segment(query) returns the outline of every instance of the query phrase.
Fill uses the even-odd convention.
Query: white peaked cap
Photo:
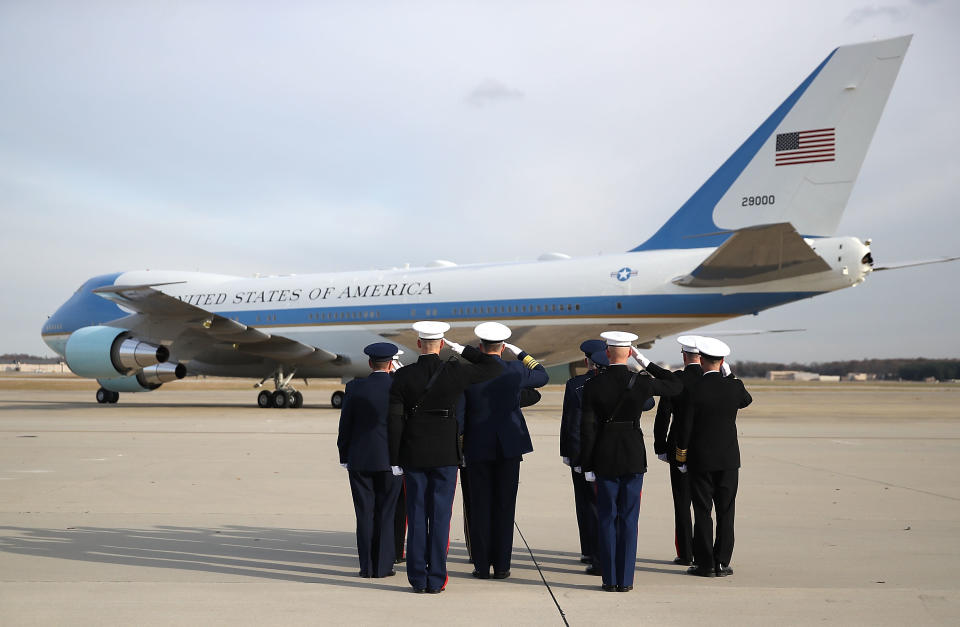
[[[418,321],[412,325],[413,330],[417,332],[419,338],[429,340],[442,339],[445,332],[449,330],[450,326],[448,323],[439,321]]]
[[[616,331],[607,331],[600,334],[608,346],[619,347],[625,347],[630,346],[634,341],[638,340],[638,336],[630,332]]]
[[[696,335],[687,335],[683,336],[679,336],[677,340],[680,345],[683,352],[694,354],[699,354],[699,350],[697,347],[697,341],[701,337]]]
[[[703,356],[721,358],[729,355],[731,351],[728,345],[722,341],[711,337],[698,337],[696,343],[697,347]]]
[[[504,324],[497,322],[484,322],[476,326],[474,330],[477,337],[484,341],[491,342],[503,342],[511,336],[511,330]]]

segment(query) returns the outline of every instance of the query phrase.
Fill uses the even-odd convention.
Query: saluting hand
[[[641,364],[645,368],[650,364],[650,360],[645,357],[636,347],[632,347],[632,353],[637,362]]]
[[[520,348],[512,344],[505,342],[504,343],[504,347],[510,351],[516,356],[518,356],[522,351]]]
[[[592,483],[596,481],[596,477],[594,472],[590,471],[589,471],[584,474],[584,476],[585,480]]]
[[[464,346],[455,342],[445,339],[444,338],[444,343],[453,351],[458,354],[463,354]]]

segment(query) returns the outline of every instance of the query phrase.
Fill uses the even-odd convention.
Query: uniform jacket
[[[545,368],[534,360],[528,360],[532,367],[523,364],[526,353],[521,351],[516,361],[504,361],[498,356],[493,356],[502,366],[503,372],[495,378],[470,386],[466,391],[464,450],[468,461],[488,461],[500,458],[515,458],[532,451],[533,447],[526,423],[520,408],[520,389],[541,387],[547,383],[549,378]]]
[[[350,470],[371,472],[390,470],[387,430],[387,423],[390,391],[392,383],[392,376],[385,372],[374,372],[365,378],[354,379],[346,384],[344,400],[341,411],[337,444],[341,463],[347,463]]]
[[[658,406],[654,426],[654,445],[656,454],[668,454],[673,460],[678,433],[678,425],[683,414],[684,400],[699,381],[703,373],[702,367],[696,363],[691,363],[681,370],[673,371],[683,382],[683,391],[677,395],[661,397]]]
[[[597,374],[597,370],[589,370],[584,374],[573,377],[567,381],[564,394],[560,431],[560,456],[570,458],[570,466],[580,466],[580,447],[581,407],[584,385]]]
[[[690,469],[704,472],[740,468],[740,453],[737,439],[736,418],[738,409],[747,407],[753,400],[740,380],[733,377],[724,377],[718,373],[705,373],[691,391],[681,420],[677,441],[677,448],[687,450],[686,463]]]
[[[682,384],[677,376],[651,362],[646,369],[654,378],[638,373],[633,389],[625,391],[632,374],[624,364],[612,365],[586,383],[584,387],[581,424],[581,465],[584,471],[592,471],[601,476],[614,477],[626,474],[645,472],[647,468],[645,448],[639,422],[641,412],[646,400],[651,396],[674,395],[682,391]],[[621,397],[625,398],[616,414],[611,415]]]
[[[443,371],[424,397],[424,391],[431,376],[444,362],[435,354],[420,355],[418,361],[397,371],[390,392],[388,432],[391,465],[414,468],[426,468],[457,465],[461,462],[458,441],[459,429],[456,417],[457,407],[464,391],[469,385],[494,378],[501,373],[503,366],[495,357],[483,353],[471,346],[466,346],[462,354],[463,360],[451,359],[446,361]],[[438,417],[429,413],[433,410],[447,410],[447,417]],[[409,412],[421,401],[416,416]]]

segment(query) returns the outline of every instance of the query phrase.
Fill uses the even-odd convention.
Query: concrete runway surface
[[[960,623],[960,386],[910,384],[771,384],[747,381],[756,401],[739,415],[742,457],[733,576],[721,579],[692,578],[670,563],[674,555],[668,468],[652,456],[652,412],[643,416],[652,466],[645,479],[635,590],[621,594],[601,592],[599,578],[582,574],[569,473],[557,454],[562,386],[549,386],[540,404],[526,412],[536,450],[523,463],[516,519],[549,588],[518,534],[510,580],[473,580],[465,555],[458,487],[449,553],[450,583],[442,595],[412,595],[401,564],[396,577],[376,580],[357,578],[353,511],[346,474],[338,465],[335,443],[339,412],[310,404],[329,399],[329,390],[308,388],[304,410],[264,410],[253,407],[253,392],[173,385],[153,394],[123,396],[118,406],[95,405],[92,390],[20,389],[0,384],[0,625],[59,625],[564,624],[568,624],[729,625],[927,625]]]

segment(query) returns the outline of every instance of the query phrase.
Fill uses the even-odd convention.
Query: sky
[[[960,98],[960,3],[930,0],[767,2],[249,2],[68,2],[10,0],[0,4],[0,291],[0,351],[51,355],[38,334],[45,319],[92,275],[135,269],[196,270],[238,275],[304,273],[421,264],[437,258],[463,263],[530,259],[550,250],[580,256],[627,251],[646,240],[835,46],[907,34],[915,35],[836,234],[871,238],[877,264],[960,254],[956,236],[960,132],[956,108]],[[736,359],[806,362],[881,357],[958,357],[956,263],[875,274],[860,286],[705,328],[721,330],[804,328],[804,333],[728,337]],[[647,352],[653,359],[674,359],[677,345],[668,338]]]

